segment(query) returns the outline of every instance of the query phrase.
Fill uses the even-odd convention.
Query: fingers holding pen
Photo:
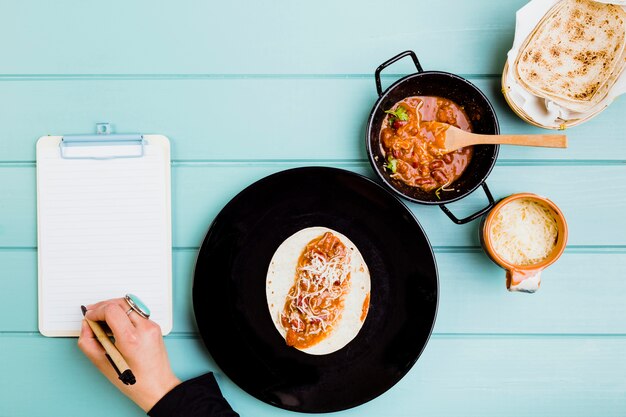
[[[102,356],[106,352],[102,346],[98,341],[95,335],[85,320],[82,321],[82,322],[80,335],[78,339],[78,346],[89,359],[93,360]]]
[[[82,322],[81,332],[78,341],[78,347],[97,368],[110,380],[116,382],[117,376],[107,359],[105,355],[106,351],[105,350],[97,339],[91,328],[84,319]]]
[[[84,316],[87,320],[106,322],[113,333],[117,344],[122,350],[125,347],[132,347],[138,340],[137,330],[129,317],[123,309],[118,303],[105,303],[96,308],[88,310]]]
[[[155,322],[141,316],[129,306],[125,299],[120,298],[89,305],[87,309],[79,343],[80,348],[99,369],[114,385],[146,411],[150,410],[156,402],[180,382],[172,371],[159,325]],[[113,343],[101,327],[105,322],[111,330],[115,339]],[[115,365],[111,367],[108,357]],[[102,343],[104,347],[100,346],[98,342]],[[130,310],[130,315],[126,314]]]
[[[87,306],[88,311],[94,310],[98,310],[108,305],[117,305],[124,311],[131,323],[135,326],[141,325],[144,319],[136,314],[127,314],[130,308],[127,302],[122,298],[116,298],[103,301]]]

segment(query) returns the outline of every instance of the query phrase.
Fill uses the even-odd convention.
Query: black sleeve
[[[223,396],[212,373],[208,373],[201,376],[181,383],[159,400],[147,414],[152,417],[240,417],[230,406]]]

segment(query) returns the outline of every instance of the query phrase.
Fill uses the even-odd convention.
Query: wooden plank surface
[[[597,220],[616,225],[623,224],[623,213],[626,209],[626,181],[605,180],[626,177],[626,164],[604,165],[548,165],[504,164],[495,167],[487,182],[496,199],[518,192],[532,192],[549,197],[563,210],[571,230],[568,243],[575,246],[602,245],[626,245],[626,235],[621,227],[598,227]],[[209,225],[224,205],[242,189],[264,176],[293,167],[310,165],[306,162],[288,163],[215,163],[176,164],[172,169],[173,243],[174,247],[199,247]],[[35,170],[31,163],[17,166],[0,165],[0,193],[7,196],[0,208],[0,247],[36,247],[36,211]],[[434,246],[478,246],[477,222],[461,226],[455,225],[436,207],[407,203],[424,228]],[[472,213],[488,203],[481,189],[467,197],[448,206],[460,217]],[[365,175],[373,176],[371,169],[366,163],[354,163],[336,162],[332,166],[349,169]],[[320,165],[329,165],[325,160]]]
[[[626,335],[626,304],[623,299],[626,288],[623,272],[626,268],[626,250],[588,249],[568,249],[562,259],[543,273],[541,291],[533,295],[507,293],[504,283],[504,271],[491,262],[480,250],[435,249],[440,278],[440,303],[434,334],[555,334]],[[16,249],[0,251],[0,263],[6,276],[2,291],[12,295],[12,302],[0,304],[0,328],[3,332],[18,333],[37,333],[37,310],[31,308],[14,315],[15,305],[36,306],[37,300],[36,251]],[[197,332],[191,300],[193,273],[197,253],[195,249],[174,250],[173,263],[174,324],[173,334],[193,334]],[[208,281],[220,277],[205,277]],[[84,300],[86,304],[97,300]]]
[[[400,6],[385,5],[373,0],[340,2],[324,0],[313,3],[294,3],[287,0],[272,0],[268,2],[204,2],[200,0],[186,0],[168,4],[158,4],[145,0],[129,2],[118,0],[100,4],[92,4],[71,0],[62,0],[52,3],[30,0],[15,3],[0,18],[0,36],[4,53],[1,74],[193,74],[202,73],[235,74],[323,74],[370,73],[374,68],[397,52],[408,48],[418,49],[424,68],[479,74],[500,72],[513,37],[514,11],[525,2],[518,0],[476,3],[458,0],[442,3],[405,2]],[[385,19],[392,15],[392,23]]]
[[[469,417],[534,416],[585,417],[591,416],[622,417],[626,409],[626,385],[623,376],[626,371],[626,362],[618,359],[626,353],[626,341],[623,337],[479,336],[433,336],[421,358],[405,377],[389,391],[363,406],[330,415],[345,416],[396,416],[400,417],[461,415]],[[0,416],[27,415],[31,417],[47,417],[51,415],[80,415],[89,410],[89,416],[141,416],[145,414],[117,392],[77,349],[75,339],[48,339],[38,336],[0,336],[0,346],[12,353],[12,361],[0,361],[0,373],[14,377],[2,379],[2,395],[12,400],[0,402]],[[200,340],[186,337],[168,337],[166,343],[175,373],[186,379],[217,368],[204,351]],[[243,392],[218,371],[217,378],[225,396],[242,416],[299,416],[262,403]],[[60,397],[72,400],[59,401]],[[89,387],[79,391],[77,387]]]
[[[171,137],[173,166],[174,331],[166,340],[175,371],[184,379],[215,369],[225,395],[243,416],[294,416],[253,399],[221,374],[197,337],[191,302],[191,284],[196,251],[209,224],[225,203],[244,187],[268,174],[299,166],[320,165],[344,168],[373,177],[364,149],[365,123],[376,97],[372,72],[379,64],[404,49],[416,50],[424,69],[460,73],[484,91],[496,109],[503,133],[546,133],[519,120],[506,105],[500,91],[500,74],[513,37],[515,14],[525,0],[380,3],[372,0],[304,3],[284,0],[225,2],[187,0],[171,3],[113,0],[105,3],[29,0],[3,3],[0,23],[0,357],[0,416],[101,415],[139,416],[144,414],[107,383],[78,351],[74,339],[47,339],[37,334],[35,142],[40,135],[91,132],[96,122],[109,121],[118,132],[162,133]],[[626,107],[623,96],[592,122],[567,130],[571,146],[566,150],[504,147],[487,184],[497,198],[525,190],[548,196],[564,210],[570,227],[570,243],[561,260],[544,272],[541,291],[533,295],[506,293],[503,271],[490,262],[478,247],[477,224],[454,226],[438,208],[409,204],[434,245],[440,276],[440,306],[433,338],[415,367],[395,387],[376,400],[336,416],[626,416],[626,334],[623,272],[626,268],[626,145],[622,120]],[[486,203],[480,191],[450,207],[456,214],[466,215]],[[409,62],[399,62],[383,72],[384,86],[415,70]]]
[[[314,161],[322,159],[366,160],[365,143],[365,125],[376,98],[373,67],[367,76],[352,78],[286,78],[282,77],[166,79],[162,80],[140,79],[121,80],[109,79],[14,81],[0,80],[0,112],[9,123],[0,123],[0,161],[35,161],[34,142],[42,135],[92,132],[96,122],[110,121],[117,132],[161,133],[169,136],[172,141],[172,157],[174,161],[205,160],[293,160]],[[626,143],[621,125],[613,122],[626,112],[626,100],[621,99],[590,123],[565,131],[569,138],[569,149],[530,148],[510,146],[501,148],[499,160],[530,160],[574,162],[579,161],[626,161]],[[495,107],[503,133],[529,134],[546,132],[525,123],[511,112],[501,95],[499,76],[468,78],[489,97]],[[384,81],[388,84],[397,78],[391,77]]]

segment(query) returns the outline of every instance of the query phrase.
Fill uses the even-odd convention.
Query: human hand
[[[105,356],[105,350],[98,341],[87,322],[83,320],[78,345],[83,352],[109,380],[115,386],[145,411],[147,412],[166,394],[179,384],[180,380],[175,376],[171,368],[159,325],[132,312],[127,316],[126,311],[130,308],[123,298],[109,300],[86,306],[87,310],[85,317],[90,320],[106,322],[113,333],[115,340],[115,345],[125,359],[136,378],[137,382],[133,385],[124,385],[119,379],[117,374]]]

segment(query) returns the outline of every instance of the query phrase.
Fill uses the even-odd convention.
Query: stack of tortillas
[[[598,114],[618,95],[626,91],[626,77],[622,76],[626,67],[626,11],[623,5],[586,0],[535,0],[519,11],[514,45],[509,54],[503,77],[503,89],[506,99],[517,114],[530,123],[547,128],[563,128],[583,122]],[[529,31],[529,14],[537,23]],[[520,32],[528,32],[522,42],[518,38]],[[520,28],[520,20],[525,20],[526,31]]]

